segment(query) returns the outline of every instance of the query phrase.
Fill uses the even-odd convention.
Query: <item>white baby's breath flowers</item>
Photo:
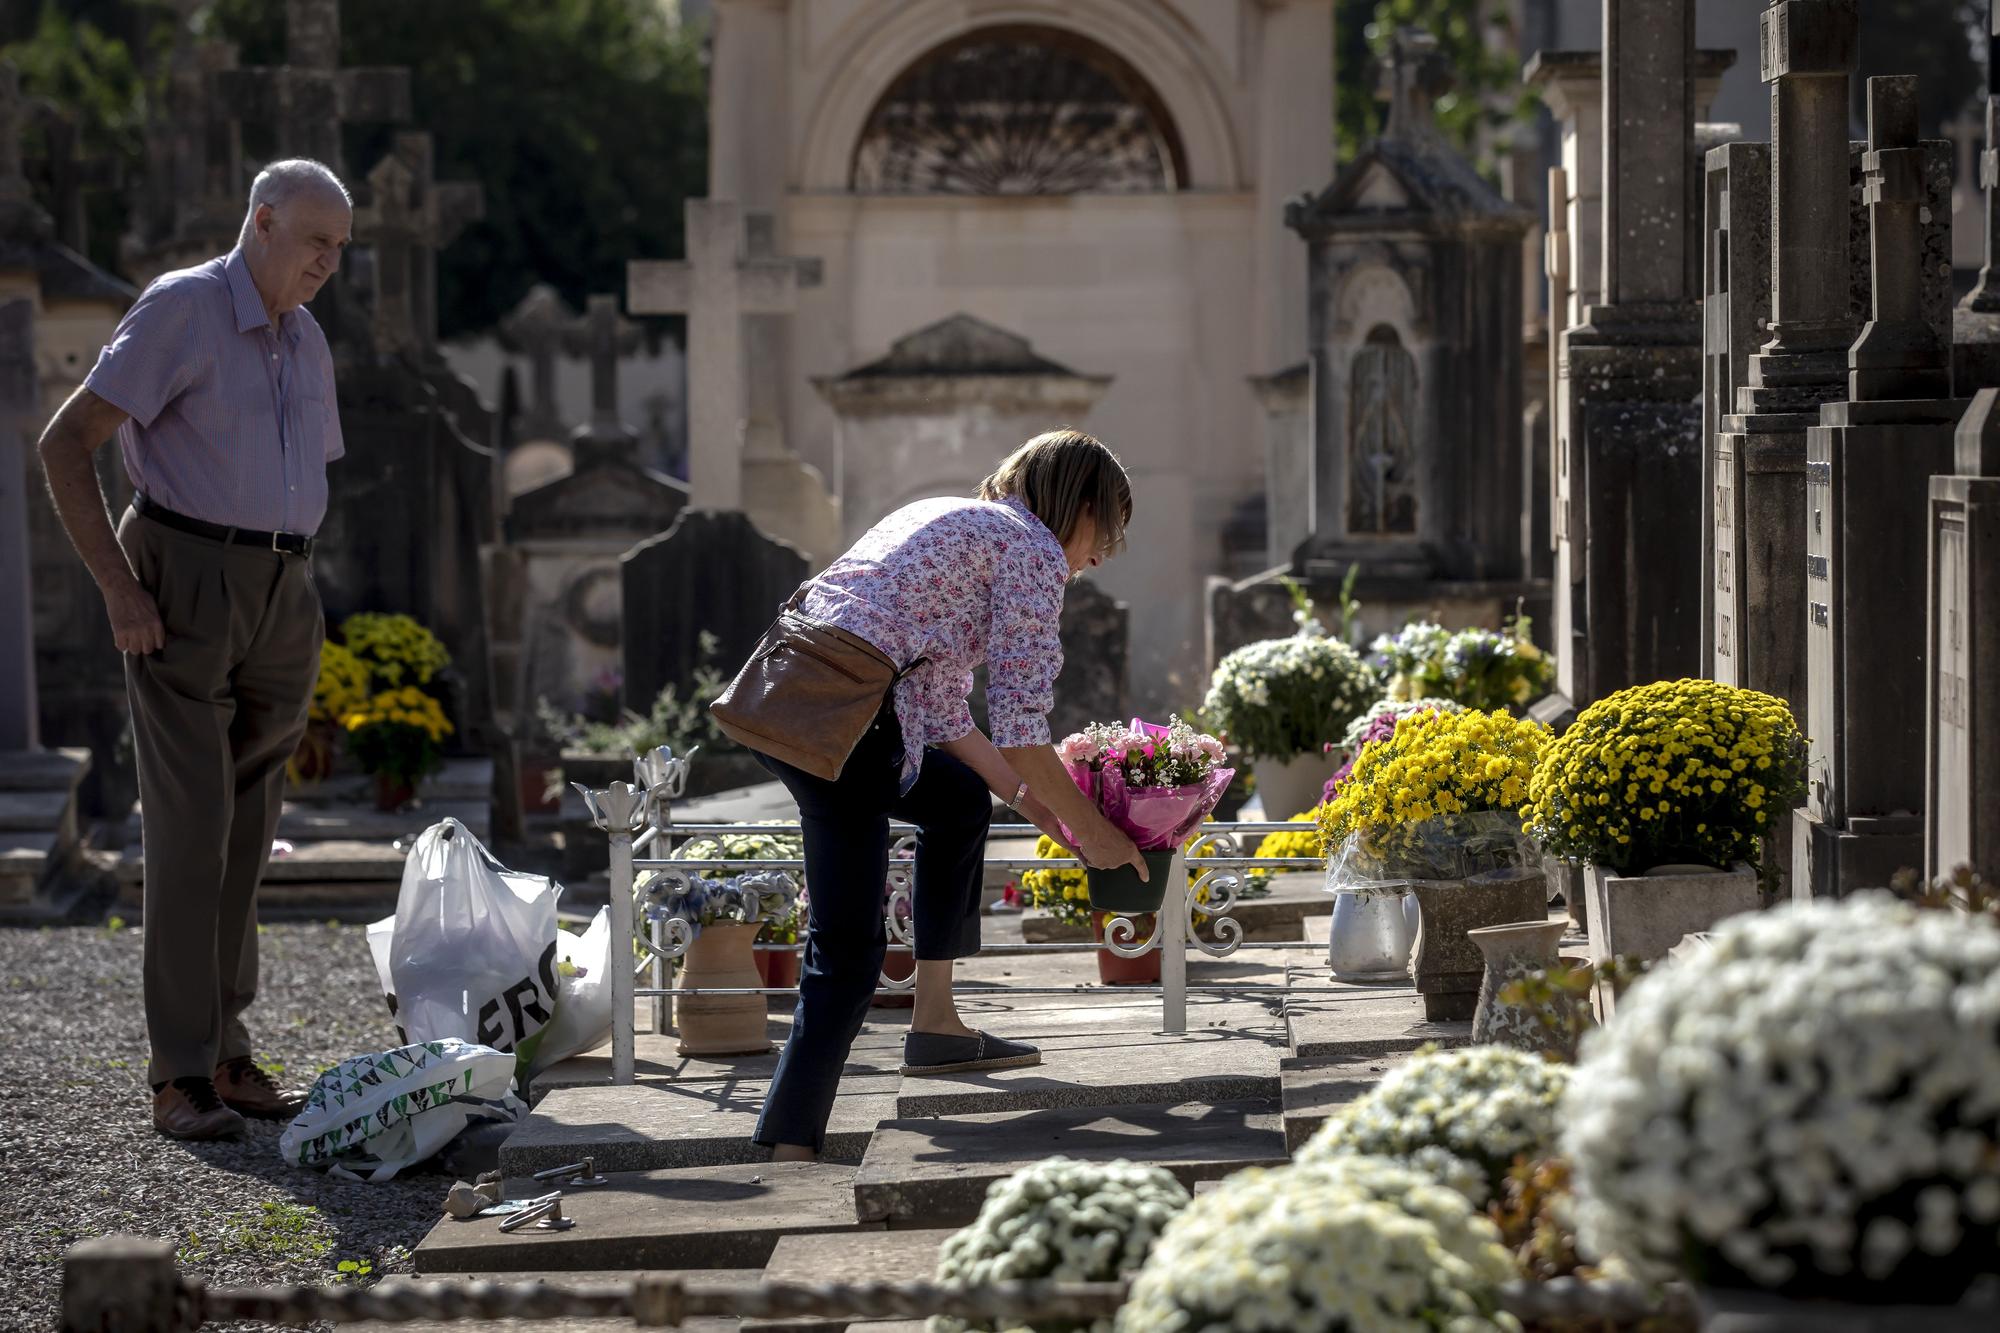
[[[1558,1112],[1571,1072],[1569,1068],[1511,1048],[1485,1045],[1458,1049],[1425,1051],[1390,1071],[1371,1091],[1335,1111],[1298,1155],[1299,1162],[1324,1162],[1355,1152],[1403,1160],[1466,1195],[1472,1204],[1481,1205],[1493,1196],[1517,1157],[1531,1160],[1553,1155],[1558,1129]]]
[[[1589,1038],[1564,1108],[1563,1147],[1576,1167],[1581,1241],[1590,1249],[1714,1285],[1931,1302],[1954,1300],[1976,1275],[2000,1268],[2000,929],[1981,919],[1918,909],[1873,894],[1731,918],[1717,929],[1712,946],[1651,974],[1620,1000],[1613,1023]]]
[[[1168,1228],[1142,1270],[1117,1321],[1118,1333],[1375,1333],[1379,1330],[1446,1330],[1450,1333],[1518,1333],[1519,1323],[1498,1308],[1498,1288],[1515,1274],[1493,1222],[1474,1212],[1464,1196],[1399,1163],[1352,1155],[1321,1165],[1245,1170],[1194,1202]]]
[[[1056,1157],[1025,1168],[992,1185],[977,1220],[945,1240],[936,1274],[940,1283],[971,1288],[1008,1280],[1108,1281],[1139,1268],[1167,1223],[1189,1203],[1187,1190],[1165,1169],[1122,1161],[1095,1163]],[[955,1319],[932,1317],[929,1333],[957,1333],[974,1326]],[[1071,1325],[1039,1325],[1040,1333]],[[1110,1321],[1099,1321],[1093,1329],[1108,1330]]]

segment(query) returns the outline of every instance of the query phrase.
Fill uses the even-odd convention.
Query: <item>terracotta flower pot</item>
[[[374,777],[374,793],[376,809],[386,812],[393,812],[401,809],[415,797],[415,784],[412,780],[396,775],[378,772]]]
[[[679,1032],[678,1053],[684,1056],[760,1054],[771,1049],[766,1030],[767,1006],[762,995],[675,995],[674,1020]],[[709,988],[755,988],[764,984],[756,964],[754,943],[759,926],[724,921],[702,927],[685,954],[675,982],[675,991]]]
[[[307,784],[319,782],[331,774],[335,765],[338,730],[332,723],[318,720],[309,723],[289,765],[290,775],[299,783]]]
[[[761,949],[755,951],[756,964],[765,986],[774,988],[795,987],[799,982],[801,955],[786,949]]]
[[[1410,967],[1416,988],[1423,997],[1429,1022],[1472,1020],[1476,1011],[1485,968],[1484,958],[1466,932],[1479,927],[1531,920],[1547,916],[1547,880],[1540,868],[1469,880],[1411,880],[1419,907],[1419,930]]]
[[[560,764],[544,760],[524,759],[520,763],[518,774],[518,791],[522,812],[526,814],[555,814],[561,809],[561,791],[551,793],[549,789],[551,773],[562,771]]]
[[[1108,985],[1157,985],[1161,979],[1161,952],[1156,948],[1135,958],[1124,957],[1107,948],[1098,948],[1096,957],[1100,983]],[[1151,913],[1131,917],[1137,932],[1135,943],[1150,938],[1156,919]],[[1104,941],[1107,921],[1115,914],[1092,912],[1093,939],[1101,945]]]
[[[902,982],[914,976],[915,962],[913,953],[905,952],[892,949],[885,954],[882,969],[882,976],[890,981]],[[914,1006],[914,994],[912,990],[890,991],[878,990],[872,1002],[874,1006],[886,1008],[907,1008]]]

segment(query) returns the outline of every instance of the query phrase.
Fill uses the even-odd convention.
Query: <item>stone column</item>
[[[1604,0],[1604,189],[1603,300],[1611,306],[1679,306],[1690,298],[1688,251],[1692,164],[1687,150],[1694,131],[1694,0]],[[1666,317],[1677,322],[1686,312],[1675,310]]]
[[[1870,397],[1827,403],[1807,437],[1807,724],[1811,753],[1807,806],[1794,814],[1793,895],[1834,896],[1885,883],[1897,868],[1917,865],[1924,852],[1924,757],[1911,738],[1927,732],[1927,551],[1931,479],[1953,465],[1953,432],[1965,405],[1944,397]],[[1916,79],[1897,77],[1869,80],[1870,142],[1866,158],[1875,321],[1850,355],[1853,387],[1872,395],[1905,393],[1944,383],[1945,351],[1941,339],[1909,336],[1913,307],[1921,324],[1926,240],[1921,208],[1906,197],[1926,193],[1925,151],[1916,140]]]
[[[1333,115],[1333,0],[1289,0],[1261,7],[1257,58],[1256,185],[1260,223],[1256,243],[1256,274],[1260,308],[1253,365],[1287,366],[1306,354],[1307,249],[1284,224],[1284,203],[1304,192],[1317,190],[1334,170],[1334,146],[1328,134]]]

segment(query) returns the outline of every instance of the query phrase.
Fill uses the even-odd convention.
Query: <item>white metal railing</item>
[[[709,835],[798,834],[798,824],[681,824],[672,822],[672,802],[684,794],[689,761],[662,747],[635,760],[635,785],[615,782],[601,792],[576,786],[610,843],[610,928],[613,942],[631,940],[638,956],[634,966],[612,968],[613,1083],[628,1084],[634,1079],[635,1000],[650,1000],[654,1032],[667,1031],[667,1000],[674,994],[797,994],[797,987],[670,989],[669,968],[691,943],[694,931],[675,908],[706,871],[728,870],[753,881],[739,892],[738,910],[750,925],[790,902],[796,886],[757,885],[757,874],[785,877],[803,872],[803,860],[742,858],[682,859],[670,855],[675,840]],[[987,953],[1088,953],[1101,947],[1128,959],[1159,950],[1162,976],[1158,986],[1118,986],[1119,994],[1160,994],[1163,1032],[1185,1034],[1188,991],[1285,992],[1283,984],[1243,982],[1189,987],[1187,976],[1187,948],[1220,960],[1244,948],[1243,929],[1232,916],[1248,869],[1317,870],[1324,864],[1317,858],[1261,858],[1245,855],[1240,837],[1300,829],[1297,822],[1239,822],[1204,823],[1200,839],[1173,857],[1164,896],[1150,935],[1142,941],[1132,915],[1115,915],[1106,922],[1103,942],[1006,945]],[[914,826],[893,822],[885,912],[890,952],[909,953],[914,948],[911,891]],[[987,869],[1054,870],[1083,868],[1076,858],[987,857]],[[960,995],[1100,992],[1111,989],[1095,983],[1057,987],[958,987]],[[994,825],[995,836],[1036,836],[1033,825]],[[882,975],[882,990],[909,990],[915,979]],[[1252,944],[1252,948],[1309,948],[1302,940]],[[1187,862],[1192,854],[1201,871],[1190,888]],[[801,945],[758,945],[759,950],[800,950]],[[1197,915],[1208,918],[1210,938],[1197,930]],[[634,984],[641,972],[651,972],[648,987]]]

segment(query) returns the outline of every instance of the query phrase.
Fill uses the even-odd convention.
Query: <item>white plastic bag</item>
[[[508,871],[455,819],[446,819],[423,832],[406,860],[395,916],[386,943],[386,969],[379,951],[376,956],[393,1016],[405,1042],[417,1043],[453,1038],[514,1054],[525,1071],[557,1009],[556,950],[557,885],[547,878]],[[369,930],[371,949],[382,949],[379,922]]]
[[[344,1178],[381,1182],[434,1155],[476,1119],[519,1120],[527,1108],[510,1090],[516,1069],[514,1055],[452,1038],[412,1044],[384,1053],[351,1058],[319,1075],[301,1112],[281,1134],[278,1150],[288,1163],[303,1167],[322,1167]]]
[[[609,1041],[614,1021],[608,965],[611,936],[608,906],[600,909],[581,936],[559,929],[556,939],[558,996],[554,1019],[544,1030],[528,1069],[531,1077],[575,1055],[586,1053]]]

